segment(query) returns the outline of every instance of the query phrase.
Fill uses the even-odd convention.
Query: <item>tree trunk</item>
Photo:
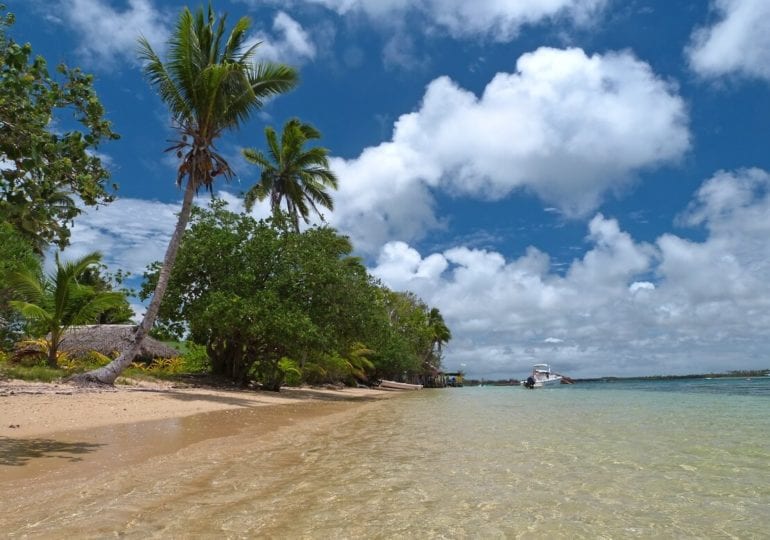
[[[108,385],[112,385],[120,374],[131,364],[141,348],[142,341],[152,328],[158,313],[160,305],[166,290],[170,276],[182,238],[190,217],[195,190],[192,178],[189,178],[185,191],[182,206],[179,215],[177,224],[170,240],[152,299],[141,323],[137,328],[131,340],[118,357],[107,365],[100,368],[72,378],[73,382],[99,383]]]
[[[58,367],[57,358],[57,350],[53,344],[51,344],[49,350],[47,361],[49,367],[55,369]]]
[[[47,359],[48,367],[55,369],[58,368],[58,364],[57,359],[59,347],[62,340],[60,332],[62,331],[60,326],[58,331],[51,331],[51,339],[49,345],[48,357]]]

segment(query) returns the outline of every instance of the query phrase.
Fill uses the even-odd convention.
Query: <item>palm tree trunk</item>
[[[49,349],[48,357],[47,359],[48,367],[55,369],[58,367],[57,358],[57,350],[52,344]]]
[[[61,335],[61,326],[57,325],[58,330],[52,331],[49,346],[47,362],[48,362],[48,367],[56,369],[58,365],[57,359],[59,347],[62,340]]]
[[[175,261],[182,237],[190,218],[195,190],[192,178],[189,178],[185,191],[182,205],[176,226],[169,243],[153,296],[141,323],[137,328],[132,339],[117,358],[105,366],[78,376],[73,377],[73,382],[94,382],[103,384],[112,385],[120,374],[131,364],[139,351],[144,337],[149,333],[156,319],[162,299],[165,294],[172,269]]]

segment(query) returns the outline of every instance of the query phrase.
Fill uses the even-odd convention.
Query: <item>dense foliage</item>
[[[104,109],[94,90],[92,76],[60,64],[56,77],[51,77],[45,59],[39,56],[33,57],[32,45],[17,43],[5,33],[13,23],[13,15],[7,14],[0,21],[0,221],[10,222],[41,254],[48,243],[54,242],[61,246],[67,245],[69,235],[69,224],[81,211],[76,204],[94,205],[111,201],[111,196],[106,185],[109,175],[96,152],[103,141],[117,138],[108,121],[103,118]],[[0,14],[5,6],[0,5]]]
[[[432,349],[432,335],[428,322],[429,309],[414,296],[391,292],[374,281],[359,260],[350,256],[352,248],[347,238],[326,227],[310,229],[302,233],[228,211],[224,202],[215,200],[210,210],[194,209],[190,228],[184,236],[158,320],[166,333],[180,336],[188,330],[193,341],[206,345],[213,373],[230,377],[242,383],[255,379],[270,389],[277,390],[289,373],[309,382],[354,381],[374,377],[420,376]],[[151,292],[158,273],[158,264],[147,274],[143,294]]]
[[[2,246],[2,256],[0,256],[0,350],[10,348],[16,341],[22,337],[24,329],[23,321],[15,310],[10,307],[9,302],[13,296],[8,283],[8,276],[12,273],[27,270],[34,272],[40,272],[40,258],[34,254],[31,246],[20,234],[15,228],[8,223],[0,222],[0,246]]]

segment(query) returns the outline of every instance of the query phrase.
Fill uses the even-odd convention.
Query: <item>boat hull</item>
[[[423,385],[419,384],[402,383],[400,382],[385,380],[381,380],[379,387],[384,389],[405,390],[419,390],[423,388]]]
[[[532,388],[539,388],[558,385],[562,382],[562,377],[553,377],[545,380],[536,380]],[[526,387],[526,381],[522,381],[520,386]]]

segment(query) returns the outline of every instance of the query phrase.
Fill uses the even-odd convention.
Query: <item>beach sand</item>
[[[34,384],[17,381],[1,381],[0,386],[0,508],[0,529],[5,537],[98,538],[119,533],[141,537],[154,536],[147,523],[189,532],[190,516],[170,523],[169,508],[182,512],[205,492],[226,499],[233,492],[212,487],[212,479],[228,474],[234,456],[263,468],[266,478],[290,465],[295,451],[312,444],[313,439],[356,417],[360,407],[375,405],[382,399],[399,393],[362,388],[328,389],[284,389],[280,393],[144,383],[110,389],[77,388],[64,384]],[[205,531],[199,523],[195,530],[204,537],[217,531]]]
[[[62,384],[29,383],[22,381],[0,381],[0,437],[27,438],[54,434],[59,432],[80,431],[107,426],[177,418],[216,411],[240,409],[308,402],[348,401],[352,402],[391,396],[391,392],[366,388],[321,389],[317,388],[284,388],[280,393],[182,385],[159,382],[145,382],[135,381],[131,384],[105,388],[85,388]]]

